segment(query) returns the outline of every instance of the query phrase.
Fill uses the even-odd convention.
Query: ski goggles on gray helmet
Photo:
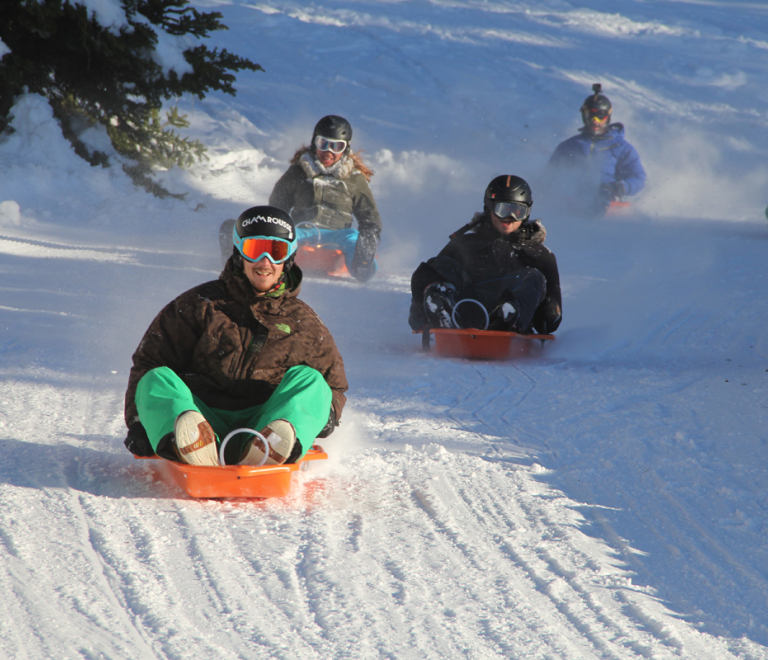
[[[319,151],[328,151],[335,154],[340,154],[344,152],[347,146],[347,141],[343,140],[336,140],[317,135],[315,138],[315,145]]]
[[[515,202],[497,202],[493,204],[492,209],[493,214],[501,220],[519,221],[523,221],[528,218],[530,211],[530,207],[526,204]]]

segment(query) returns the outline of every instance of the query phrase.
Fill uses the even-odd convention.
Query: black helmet
[[[581,107],[581,111],[583,122],[586,126],[592,117],[596,116],[600,118],[609,117],[612,110],[612,106],[610,100],[605,96],[601,94],[602,88],[600,83],[595,83],[592,87],[594,94],[587,97]]]
[[[503,202],[516,202],[525,204],[528,206],[532,206],[532,193],[530,187],[526,181],[520,177],[513,175],[503,175],[495,178],[490,182],[486,189],[484,199],[486,206],[490,203]]]
[[[295,253],[298,246],[294,224],[289,214],[273,206],[255,206],[242,213],[237,219],[233,228],[233,244],[243,257],[251,261],[258,261],[266,251],[267,255],[273,263],[283,263],[289,261]],[[275,243],[287,245],[284,249],[279,244],[271,251],[267,252],[259,242],[247,243],[248,239],[276,239]]]
[[[336,140],[343,140],[350,144],[352,137],[352,128],[349,122],[342,117],[334,115],[328,115],[319,120],[314,129],[312,139],[313,144],[316,137],[319,136]]]
[[[504,175],[494,178],[487,186],[484,197],[484,207],[489,212],[494,212],[498,217],[506,218],[512,215],[517,220],[525,221],[529,217],[532,204],[532,193],[530,187],[526,181],[520,177],[513,175]],[[523,206],[518,211],[514,208],[518,206]]]

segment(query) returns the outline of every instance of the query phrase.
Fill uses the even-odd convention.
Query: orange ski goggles
[[[242,256],[249,261],[253,262],[257,262],[266,256],[272,263],[277,264],[283,263],[293,255],[297,248],[297,244],[283,239],[272,237],[253,237],[241,238],[235,234],[234,239],[235,244]]]

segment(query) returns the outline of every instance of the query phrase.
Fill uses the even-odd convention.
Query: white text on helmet
[[[244,228],[255,222],[264,222],[276,224],[286,229],[289,233],[289,240],[293,240],[293,229],[289,223],[279,218],[275,218],[271,216],[267,216],[265,217],[260,215],[253,218],[250,218],[243,221],[241,226]]]

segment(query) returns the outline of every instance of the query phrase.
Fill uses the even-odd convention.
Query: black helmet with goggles
[[[602,88],[600,83],[595,83],[592,87],[594,93],[585,99],[581,107],[582,120],[585,126],[589,126],[592,122],[606,125],[609,123],[612,110],[612,106],[610,100],[605,96],[601,94]]]
[[[513,221],[526,221],[530,215],[530,209],[532,205],[532,195],[530,187],[526,181],[520,177],[513,175],[503,175],[493,179],[486,188],[484,199],[484,205],[487,211],[492,213],[501,220],[513,219]]]
[[[266,256],[273,264],[285,263],[294,256],[298,246],[294,224],[289,214],[273,206],[257,206],[248,209],[239,216],[233,227],[233,243],[244,259],[253,262],[259,261]]]
[[[329,151],[335,154],[339,154],[345,152],[349,147],[352,137],[352,128],[349,122],[342,117],[335,115],[328,115],[319,120],[314,129],[312,137],[312,145],[321,151]]]

